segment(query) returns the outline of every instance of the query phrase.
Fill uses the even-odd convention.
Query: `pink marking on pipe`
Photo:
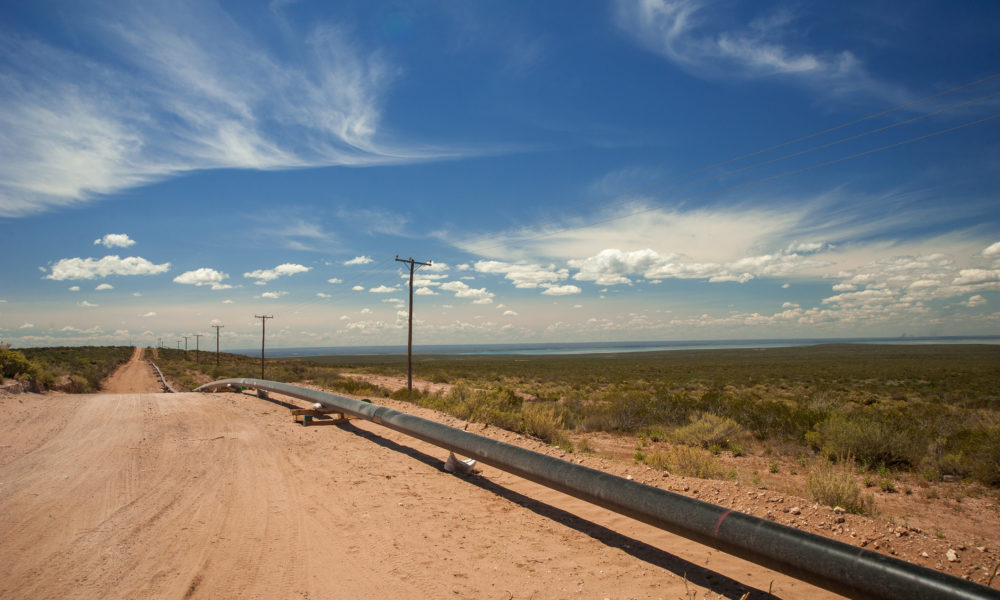
[[[714,530],[713,537],[718,537],[719,530],[723,522],[730,513],[735,512],[732,508],[723,513],[720,517],[716,525]]]

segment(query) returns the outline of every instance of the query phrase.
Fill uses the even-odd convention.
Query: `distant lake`
[[[567,355],[646,352],[703,349],[744,349],[808,346],[833,343],[910,345],[921,344],[1000,344],[1000,336],[949,336],[940,337],[850,338],[731,340],[705,340],[630,342],[535,343],[507,344],[419,345],[414,346],[414,354],[435,355]],[[406,345],[392,346],[293,347],[285,348],[268,348],[267,355],[274,358],[288,358],[339,355],[383,355],[406,354]],[[236,353],[251,355],[259,354],[259,349],[232,350]]]

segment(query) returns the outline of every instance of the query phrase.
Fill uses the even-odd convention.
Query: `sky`
[[[753,0],[419,1],[60,2],[8,0],[0,4],[0,341],[17,347],[106,344],[214,346],[217,330],[223,350],[258,347],[264,322],[269,347],[405,345],[410,275],[408,258],[417,261],[413,280],[414,344],[434,344],[999,335],[1000,319],[1000,3],[973,1],[758,2]]]

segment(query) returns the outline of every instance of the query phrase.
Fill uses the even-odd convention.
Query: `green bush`
[[[866,410],[858,415],[835,414],[817,426],[813,435],[807,436],[807,440],[828,459],[836,460],[851,456],[868,465],[902,466],[913,466],[919,463],[926,449],[924,439],[920,432],[910,430],[908,423],[894,415],[887,415],[875,410]]]
[[[7,378],[16,378],[19,376],[33,376],[36,370],[33,364],[19,351],[0,346],[0,382]]]

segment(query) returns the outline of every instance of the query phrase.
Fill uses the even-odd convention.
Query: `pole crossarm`
[[[1000,599],[1000,591],[879,553],[641,483],[381,406],[330,393],[283,383],[250,379],[227,379],[200,386],[194,391],[205,392],[216,389],[255,388],[318,404],[317,410],[340,413],[364,419],[508,472],[749,561],[852,598],[929,599]]]

